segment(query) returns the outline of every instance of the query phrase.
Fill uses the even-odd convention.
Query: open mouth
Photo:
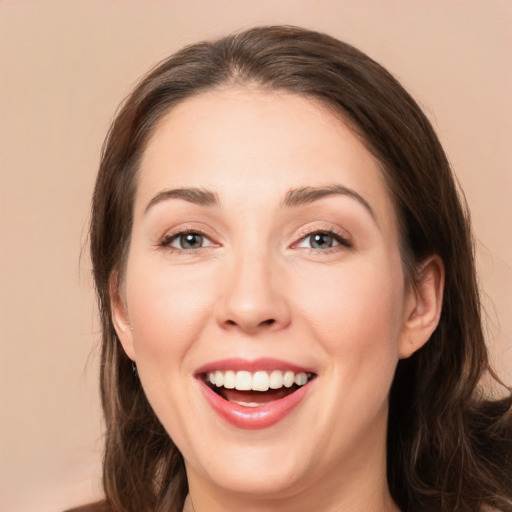
[[[245,407],[256,408],[289,396],[316,377],[315,373],[274,370],[270,372],[264,371],[251,372],[247,371],[218,371],[203,373],[203,380],[209,388],[226,401]]]

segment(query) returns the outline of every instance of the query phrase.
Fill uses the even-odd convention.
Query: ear
[[[399,358],[404,359],[409,357],[426,343],[438,325],[441,314],[444,288],[445,272],[443,263],[439,256],[435,255],[428,258],[422,265],[416,282],[410,284],[404,314],[404,322],[399,344]]]
[[[119,275],[117,272],[112,274],[109,285],[110,300],[112,313],[112,319],[115,330],[123,348],[129,358],[133,361],[135,361],[135,353],[133,343],[133,332],[131,327],[125,295],[122,289],[122,284],[119,283]]]

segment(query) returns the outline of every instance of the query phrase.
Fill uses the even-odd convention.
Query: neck
[[[328,508],[319,508],[323,505],[315,505],[312,509],[310,504],[284,503],[269,502],[264,504],[255,502],[251,499],[245,499],[232,500],[230,505],[227,504],[229,500],[223,500],[221,505],[213,503],[203,497],[198,499],[197,509],[190,495],[187,496],[184,506],[183,512],[201,512],[205,511],[212,512],[232,512],[242,510],[250,512],[286,512],[290,511],[295,512],[309,512],[312,510],[318,510],[324,512],[400,512],[400,510],[394,502],[388,492],[384,492],[382,498],[366,496],[363,503],[359,506],[354,503],[350,504],[346,503],[332,503],[325,506]]]

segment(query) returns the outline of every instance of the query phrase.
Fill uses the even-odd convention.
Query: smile
[[[250,363],[238,360],[232,362],[231,369],[227,369],[229,362],[225,361],[219,364],[219,369],[213,369],[211,364],[206,371],[201,371],[198,375],[202,391],[208,403],[218,415],[236,427],[246,429],[256,429],[265,428],[277,423],[290,413],[305,397],[316,374],[297,368],[292,369],[276,369],[277,362],[267,360],[260,360],[260,367],[270,365],[274,369],[256,369],[257,362]],[[249,369],[234,369],[244,367]]]
[[[285,371],[275,370],[270,373],[263,371],[258,371],[254,373],[246,371],[236,371],[229,370],[224,372],[220,371],[213,372],[209,372],[207,376],[209,383],[219,388],[222,387],[226,389],[235,389],[239,391],[257,391],[264,392],[270,389],[274,390],[284,388],[291,388],[294,384],[298,386],[305,385],[312,376],[310,373],[302,372],[296,374],[291,371]]]

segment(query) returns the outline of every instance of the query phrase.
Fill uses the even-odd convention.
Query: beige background
[[[512,385],[512,329],[508,320],[512,311],[512,151],[512,68],[509,61],[512,48],[512,2],[505,0],[456,1],[452,0],[275,1],[197,0],[159,1],[0,1],[1,57],[0,306],[1,451],[0,512],[53,512],[100,495],[99,474],[101,424],[97,394],[98,333],[95,322],[89,260],[85,249],[89,204],[101,143],[116,106],[147,67],[184,44],[257,24],[290,23],[326,31],[361,48],[393,71],[424,107],[440,135],[467,196],[476,229],[482,288],[494,303],[486,302],[490,318],[490,343],[501,375]]]

